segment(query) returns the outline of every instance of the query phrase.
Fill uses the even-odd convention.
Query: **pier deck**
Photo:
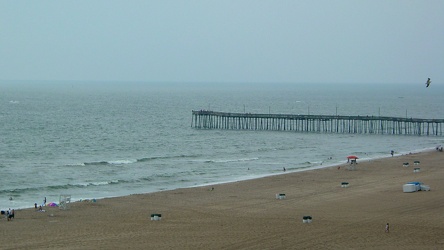
[[[236,113],[220,112],[204,110],[194,111],[193,109],[191,127],[198,129],[216,129],[239,130],[260,130],[283,131],[308,132],[339,133],[368,134],[418,135],[443,136],[443,129],[444,119],[431,119],[409,118],[374,116],[349,116],[327,115],[304,115],[282,114],[266,114]]]

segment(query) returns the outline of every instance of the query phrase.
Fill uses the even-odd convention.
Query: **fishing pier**
[[[304,115],[282,114],[266,114],[236,113],[220,112],[204,110],[194,111],[193,109],[191,127],[199,129],[249,130],[287,131],[304,132],[331,133],[366,134],[416,135],[439,136],[443,136],[443,129],[444,119],[425,119],[376,116],[349,116],[327,115]]]

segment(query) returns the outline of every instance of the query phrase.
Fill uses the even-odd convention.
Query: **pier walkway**
[[[219,112],[203,110],[192,111],[192,120],[191,127],[198,129],[216,129],[239,130],[259,130],[282,131],[335,133],[372,134],[411,135],[420,135],[443,136],[443,129],[444,119],[427,119],[373,116],[348,116],[326,115],[304,115],[282,114],[267,114],[235,113]]]

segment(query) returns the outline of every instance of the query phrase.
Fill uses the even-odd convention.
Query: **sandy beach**
[[[2,235],[1,249],[419,249],[444,249],[444,152],[431,151],[369,161],[358,161],[355,170],[348,170],[348,164],[320,169],[206,187],[191,188],[122,197],[71,203],[69,209],[64,210],[52,207],[44,207],[45,212],[37,212],[34,208],[15,211],[15,219],[8,221],[2,217],[0,224]],[[430,191],[403,193],[403,183],[418,181],[430,186]],[[303,223],[303,216],[312,216],[312,223]],[[161,220],[151,220],[151,214],[161,214]],[[285,194],[285,199],[276,199],[276,194]],[[385,224],[390,223],[390,233],[385,232]],[[341,182],[349,182],[349,187],[341,187]],[[420,161],[420,165],[414,165],[414,161]],[[402,165],[409,161],[408,168]],[[421,172],[413,171],[418,166]]]

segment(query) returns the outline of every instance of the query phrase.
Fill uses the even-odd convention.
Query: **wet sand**
[[[218,185],[211,187],[190,188],[146,194],[97,200],[97,202],[73,202],[67,210],[45,206],[45,212],[36,212],[34,208],[19,210],[12,221],[0,220],[0,230],[2,234],[1,249],[419,249],[444,249],[444,153],[434,151],[363,162],[358,160],[355,170],[348,170],[348,164],[320,169]],[[402,185],[411,181],[419,181],[430,186],[431,190],[404,194]],[[155,213],[161,215],[161,220],[153,221],[150,216]],[[303,216],[312,216],[312,223],[303,223]],[[390,222],[390,233],[385,232],[385,224]],[[276,199],[276,194],[285,194],[285,199]],[[341,187],[341,182],[349,182],[349,187]],[[414,167],[420,167],[420,172],[413,172]],[[403,162],[410,162],[408,167],[403,166]],[[414,165],[414,161],[420,161],[420,165]]]

